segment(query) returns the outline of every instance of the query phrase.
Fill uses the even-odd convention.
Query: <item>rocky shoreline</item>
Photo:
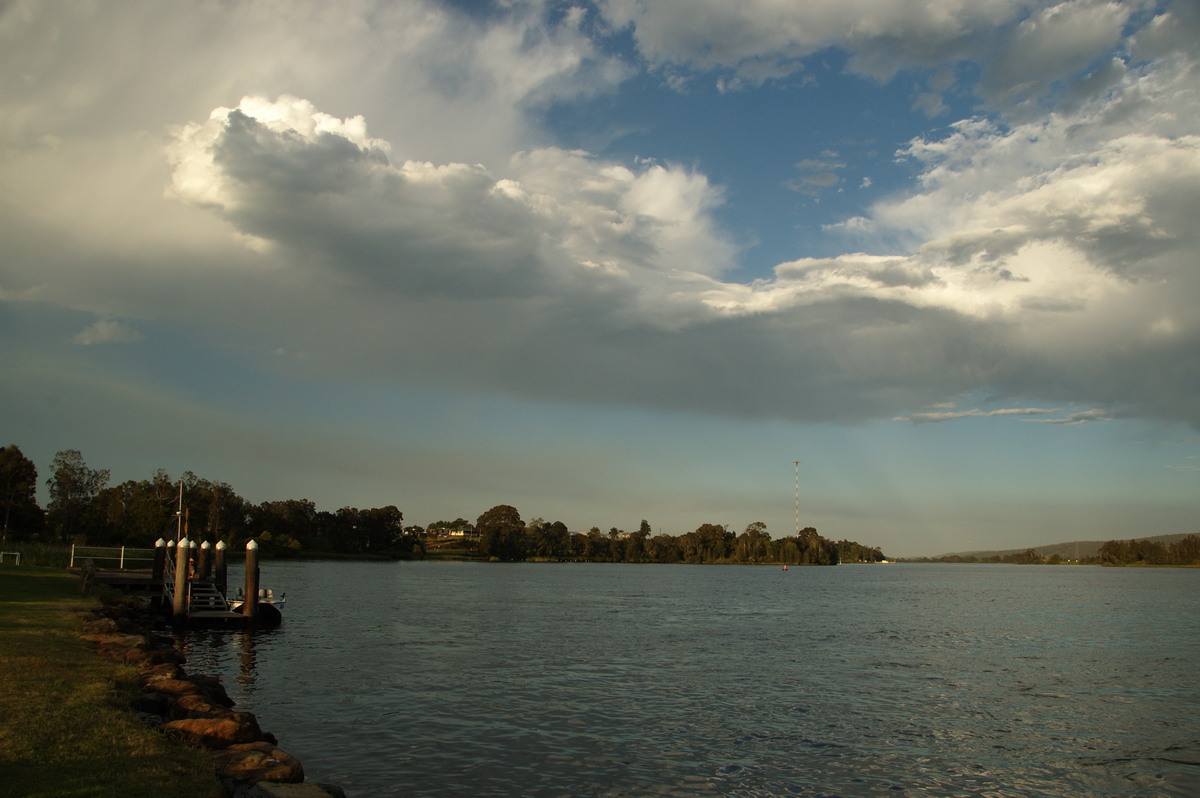
[[[180,743],[205,749],[215,772],[231,798],[346,798],[344,791],[335,785],[306,782],[302,762],[279,748],[274,735],[261,729],[253,713],[234,710],[234,703],[217,677],[186,673],[185,659],[169,635],[155,630],[162,622],[143,599],[125,597],[105,602],[99,609],[81,613],[82,637],[95,644],[97,654],[138,668],[140,692],[130,710],[148,725]]]

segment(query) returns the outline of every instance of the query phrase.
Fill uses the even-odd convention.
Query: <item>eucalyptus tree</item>
[[[70,449],[57,452],[51,466],[53,471],[47,481],[50,497],[48,515],[52,528],[57,531],[62,542],[68,543],[72,535],[86,533],[86,517],[94,499],[108,483],[110,472],[106,469],[92,469],[87,466],[79,450]]]

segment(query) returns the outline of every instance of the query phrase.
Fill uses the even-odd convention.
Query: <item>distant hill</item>
[[[1100,548],[1108,540],[1093,540],[1089,541],[1073,541],[1032,547],[1042,557],[1051,557],[1056,554],[1064,560],[1096,558]],[[944,557],[964,557],[980,559],[986,559],[994,557],[1002,558],[1023,553],[1031,547],[1013,549],[988,551],[958,552],[939,556],[933,559]],[[1143,540],[1160,543],[1165,545],[1179,541],[1188,536],[1187,534],[1172,534],[1138,538],[1116,538],[1120,540]]]

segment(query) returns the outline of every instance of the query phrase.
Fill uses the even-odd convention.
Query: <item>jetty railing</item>
[[[115,568],[119,570],[149,568],[153,565],[154,557],[154,549],[150,548],[114,547],[92,547],[72,545],[69,568],[75,568],[78,561],[80,567],[88,560],[92,560],[95,566],[101,568]]]

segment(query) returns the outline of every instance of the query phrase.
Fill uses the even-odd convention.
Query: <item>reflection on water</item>
[[[227,690],[232,697],[237,693],[246,701],[255,693],[257,676],[256,671],[259,647],[269,647],[272,637],[280,634],[280,629],[260,629],[248,630],[232,629],[197,629],[175,634],[175,645],[188,658],[185,668],[189,673],[200,674],[221,675],[225,683],[232,672],[236,686],[226,683]],[[230,666],[235,666],[231,672]]]
[[[1194,670],[1200,659],[1200,570],[982,566],[852,566],[789,570],[749,567],[380,563],[268,563],[263,572],[290,597],[283,625],[274,630],[188,632],[184,641],[190,671],[220,675],[231,695],[303,762],[310,778],[342,784],[352,796],[556,795],[962,795],[967,796],[1200,795],[1200,709]]]

